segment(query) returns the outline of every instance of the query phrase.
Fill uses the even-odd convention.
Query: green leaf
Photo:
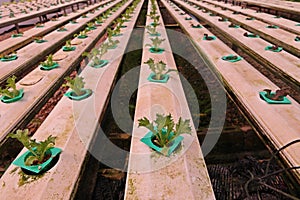
[[[178,123],[176,125],[176,131],[175,129],[176,136],[178,136],[185,133],[186,134],[191,134],[190,120],[189,119],[187,120],[182,120],[182,119],[180,116]]]
[[[30,139],[30,137],[28,135],[28,129],[24,129],[26,130],[17,130],[16,134],[12,133],[9,134],[8,137],[17,139],[22,143],[24,147],[28,149],[33,155],[28,157],[25,162],[26,165],[32,165],[34,161],[38,160],[41,164],[43,161],[47,151],[55,145],[55,141],[56,137],[52,137],[51,135],[44,141],[38,142],[37,143],[35,139]]]
[[[19,95],[19,90],[16,89],[16,85],[15,80],[16,80],[16,76],[13,76],[7,79],[7,81],[6,88],[0,88],[0,94],[7,97],[12,98],[17,97],[15,96]]]
[[[36,161],[38,161],[37,157],[35,156],[28,156],[25,161],[25,165],[29,166],[33,165]]]
[[[56,137],[52,137],[51,134],[45,141],[41,141],[37,147],[36,146],[36,150],[35,150],[38,155],[38,158],[39,162],[42,162],[46,154],[47,150],[48,150],[54,146],[55,145],[55,141]]]
[[[77,76],[73,79],[69,78],[71,77],[67,77],[64,79],[68,82],[65,84],[63,84],[64,87],[67,86],[71,88],[76,95],[80,96],[82,93],[82,89],[84,88],[85,82],[84,82],[82,77]]]
[[[145,127],[148,129],[154,134],[157,132],[155,131],[153,123],[149,123],[151,122],[145,117],[143,118],[138,120],[139,124],[139,125],[137,126],[142,127],[140,126]]]

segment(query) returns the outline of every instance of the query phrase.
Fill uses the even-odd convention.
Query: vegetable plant
[[[86,52],[83,53],[83,56],[87,56],[91,61],[92,59],[91,66],[94,67],[98,65],[101,65],[106,62],[108,61],[102,60],[103,55],[108,51],[109,45],[108,43],[102,43],[99,48],[99,49],[96,48],[92,49],[90,53]]]
[[[123,25],[125,21],[125,20],[121,18],[117,18],[114,22],[115,25],[121,27],[121,28],[125,26]]]
[[[79,34],[74,34],[74,37],[82,38],[86,38],[87,36],[87,30],[82,30],[84,31],[80,31]]]
[[[110,14],[110,10],[108,10],[102,14],[102,18],[107,19]]]
[[[159,48],[160,44],[166,39],[161,39],[158,37],[154,37],[156,38],[150,38],[150,39],[152,42],[152,44],[146,44],[146,46],[151,46],[149,47],[153,48],[154,51],[159,51],[160,50],[160,46]]]
[[[175,124],[171,114],[166,115],[166,116],[162,114],[156,114],[156,119],[152,122],[151,123],[147,117],[142,118],[138,120],[139,124],[138,126],[140,127],[144,127],[148,129],[153,133],[154,137],[152,141],[153,141],[153,143],[160,147],[168,147],[173,141],[175,139],[182,134],[191,134],[191,131],[190,120],[184,120],[180,117],[177,123]]]
[[[103,17],[100,16],[96,18],[95,21],[98,25],[99,24],[103,23],[104,20]]]
[[[93,30],[96,29],[95,24],[94,22],[88,22],[87,24],[87,28],[86,28],[89,32],[89,30]]]
[[[119,42],[119,40],[113,40],[112,37],[114,33],[113,32],[109,27],[108,29],[108,48],[114,48]]]
[[[147,29],[147,33],[149,33],[151,35],[155,35],[160,34],[156,31],[156,27],[157,25],[154,26],[148,25],[145,27]]]
[[[18,96],[20,92],[21,91],[16,88],[16,76],[13,76],[7,79],[7,83],[5,88],[0,88],[0,95],[5,96],[9,98],[14,98]]]
[[[43,23],[37,23],[35,27],[37,28],[41,28],[45,26],[44,25]]]
[[[51,54],[49,55],[48,55],[46,60],[45,61],[40,63],[42,66],[52,66],[56,64],[57,64],[57,63],[53,61],[53,55]]]
[[[70,23],[74,24],[78,22],[74,19],[73,19],[69,21],[71,22]]]
[[[143,63],[146,64],[147,64],[152,72],[155,74],[154,79],[159,80],[163,79],[164,77],[164,76],[173,71],[177,71],[176,72],[178,71],[174,69],[170,69],[166,70],[166,64],[162,61],[156,62],[155,64],[154,59],[150,58],[151,59],[147,59],[149,60]]]
[[[62,26],[56,30],[61,31],[66,31],[67,29],[66,30],[65,26]]]
[[[10,12],[9,17],[10,18],[11,18],[15,17],[14,12]]]
[[[12,133],[9,134],[8,137],[17,139],[18,140],[22,143],[24,147],[28,149],[31,153],[31,155],[27,157],[24,164],[28,166],[40,164],[44,162],[50,158],[51,156],[48,151],[50,149],[55,145],[55,141],[56,137],[49,136],[46,140],[38,142],[34,139],[31,139],[28,135],[28,129],[24,129],[26,130],[18,130],[17,129],[16,134]]]
[[[129,20],[131,17],[130,13],[131,14],[130,10],[126,10],[124,14],[122,14],[122,18],[126,21],[130,21]]]
[[[33,38],[35,42],[40,43],[46,42],[47,41],[43,39],[43,36],[34,36]]]
[[[62,85],[65,87],[68,87],[72,89],[72,90],[75,94],[76,96],[80,96],[84,94],[85,94],[84,88],[85,82],[83,81],[83,77],[82,77],[77,76],[73,79],[69,77],[67,77],[64,79],[68,82],[67,83]]]

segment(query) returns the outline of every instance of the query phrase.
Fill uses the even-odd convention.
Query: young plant
[[[99,48],[99,49],[96,48],[92,49],[90,53],[86,52],[83,53],[83,56],[87,56],[90,60],[92,60],[91,66],[94,67],[98,65],[99,65],[103,64],[104,60],[102,60],[103,55],[108,51],[109,45],[108,43],[102,43]]]
[[[104,21],[103,17],[99,16],[100,17],[95,18],[95,22],[98,24],[100,24],[104,22]]]
[[[113,22],[116,26],[123,27],[123,25],[125,21],[125,20],[121,18],[118,18]]]
[[[83,38],[87,37],[87,30],[83,30],[82,32],[81,30],[79,34],[74,34],[74,37],[78,37],[81,38],[79,37]]]
[[[158,80],[162,80],[164,77],[164,76],[173,71],[177,71],[176,72],[178,71],[174,69],[170,69],[166,70],[166,64],[162,61],[156,62],[155,64],[154,59],[150,58],[149,57],[148,61],[144,62],[144,64],[147,64],[152,72],[155,74],[154,79]]]
[[[102,14],[102,17],[105,19],[107,19],[110,14],[110,10],[108,10]]]
[[[66,31],[67,29],[66,30],[65,26],[62,26],[56,30],[61,31]]]
[[[108,35],[109,36],[116,36],[120,34],[121,30],[121,28],[117,26],[117,28],[116,26],[114,30],[113,28],[113,30],[109,28],[107,29]]]
[[[28,149],[31,153],[33,155],[28,156],[25,161],[25,165],[29,166],[34,165],[41,164],[51,157],[51,153],[49,156],[48,150],[54,146],[56,137],[49,136],[46,140],[38,142],[37,143],[35,139],[30,139],[28,135],[28,129],[24,129],[26,130],[18,130],[17,129],[16,134],[12,133],[9,134],[8,137],[17,139],[18,140],[22,143],[24,147]]]
[[[44,26],[44,24],[42,23],[36,23],[36,27],[35,25],[36,28],[40,28]]]
[[[146,44],[146,46],[150,46],[152,48],[156,51],[159,51],[160,48],[159,47],[162,42],[166,40],[165,39],[161,39],[158,37],[154,37],[156,38],[150,38],[150,39],[152,42],[152,44]]]
[[[157,35],[158,33],[156,30],[156,24],[155,26],[147,25],[145,28],[147,29],[147,33],[149,33],[151,35]]]
[[[113,33],[113,32],[109,27],[108,29],[108,48],[114,48],[119,42],[119,40],[114,40],[112,39]]]
[[[5,96],[9,98],[14,98],[19,95],[20,90],[17,90],[15,80],[16,80],[16,76],[13,76],[9,78],[8,77],[6,87],[2,89],[1,87],[0,90],[0,95]]]
[[[71,21],[70,19],[70,23],[75,24],[77,23],[76,19],[72,19]]]
[[[52,66],[57,63],[53,61],[53,55],[51,54],[49,55],[48,55],[46,60],[45,61],[40,63],[42,66]]]
[[[33,38],[35,42],[40,43],[47,41],[43,39],[43,36],[34,36]]]
[[[91,22],[87,23],[86,31],[87,30],[88,31],[95,30],[96,29],[95,24],[94,22]]]
[[[122,18],[126,21],[128,21],[131,17],[131,15],[129,14],[131,14],[129,10],[126,10],[124,14],[122,14]]]
[[[145,117],[138,120],[139,124],[139,127],[144,127],[148,129],[152,132],[154,136],[153,141],[156,145],[163,148],[164,147],[168,147],[173,141],[175,139],[182,134],[191,134],[191,131],[190,120],[184,120],[180,117],[177,123],[175,124],[171,114],[165,115],[167,116],[160,114],[156,114],[156,119],[152,122],[150,122],[148,118]]]
[[[83,77],[76,76],[74,79],[69,78],[71,77],[67,77],[64,79],[68,82],[67,83],[62,85],[65,87],[68,87],[72,89],[72,90],[75,94],[76,96],[80,96],[84,94],[85,94],[84,88],[85,82],[83,81]]]
[[[14,12],[10,12],[9,17],[10,18],[11,18],[15,17]]]
[[[71,42],[71,40],[67,40],[65,44],[66,49],[67,48],[71,48],[72,47]]]

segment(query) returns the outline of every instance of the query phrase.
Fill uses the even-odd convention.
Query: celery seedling
[[[155,75],[154,79],[159,80],[163,79],[164,77],[164,76],[173,71],[177,71],[176,72],[178,71],[174,69],[170,69],[166,70],[166,64],[162,61],[156,62],[155,64],[154,59],[150,58],[151,59],[147,59],[149,60],[143,63],[148,65],[150,69]]]
[[[12,133],[9,134],[8,137],[17,139],[18,140],[22,143],[24,147],[28,149],[32,154],[33,155],[28,156],[25,161],[25,165],[29,166],[34,165],[41,164],[46,161],[48,150],[54,146],[56,137],[49,136],[46,140],[38,142],[37,143],[35,139],[30,139],[28,135],[28,129],[24,129],[26,130],[18,130],[17,129],[16,134]]]
[[[67,83],[62,85],[65,87],[68,87],[72,89],[72,91],[76,94],[74,95],[80,96],[84,94],[85,94],[84,88],[85,82],[84,82],[82,77],[77,76],[73,79],[69,78],[71,77],[67,77],[64,79],[68,82]]]
[[[9,78],[8,77],[6,87],[2,89],[1,87],[0,90],[0,95],[5,96],[9,98],[14,98],[19,95],[20,90],[17,90],[15,80],[16,80],[16,76],[13,76]]]
[[[175,124],[171,114],[165,115],[167,116],[160,114],[156,114],[156,119],[152,122],[150,122],[148,118],[145,117],[138,120],[139,124],[139,127],[144,127],[148,129],[152,132],[154,136],[153,141],[157,146],[162,147],[168,147],[168,145],[172,143],[173,140],[177,137],[182,134],[191,134],[191,131],[190,120],[184,120],[180,117],[177,123],[178,124]]]

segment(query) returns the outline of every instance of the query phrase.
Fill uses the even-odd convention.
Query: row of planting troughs
[[[1,193],[5,199],[29,199],[34,195],[39,199],[68,199],[73,197],[87,153],[99,129],[98,122],[102,120],[128,42],[144,2],[137,0],[115,0],[99,2],[82,9],[79,13],[71,13],[43,24],[37,24],[34,30],[48,29],[42,37],[33,32],[15,34],[9,39],[12,43],[4,47],[0,65],[0,80],[7,83],[1,90],[0,120],[2,125],[0,134],[1,144],[7,141],[7,137],[18,139],[25,147],[0,179]],[[187,102],[177,70],[162,17],[155,0],[149,0],[143,43],[143,50],[128,167],[125,192],[125,199],[168,199],[172,198],[183,199],[215,199]],[[255,125],[271,142],[278,149],[286,144],[299,138],[299,126],[300,108],[298,102],[289,96],[286,90],[281,90],[271,81],[204,27],[194,16],[217,28],[238,47],[249,52],[253,56],[260,56],[262,63],[275,68],[282,73],[294,78],[292,82],[299,83],[295,74],[298,61],[294,55],[298,53],[298,46],[286,38],[277,44],[278,39],[274,39],[274,45],[265,45],[277,34],[269,30],[276,25],[263,26],[268,29],[262,31],[255,27],[263,23],[248,16],[242,24],[241,13],[229,13],[227,8],[207,5],[200,1],[162,0],[162,4],[191,39],[201,55],[247,113],[253,120]],[[19,129],[34,110],[45,102],[50,91],[54,91],[65,81],[65,86],[70,88],[31,138],[27,129]],[[299,146],[293,145],[281,155],[291,168],[299,165]],[[68,76],[79,64],[85,56],[90,60],[80,74],[73,78]],[[19,81],[14,74],[19,74],[27,68],[38,65]],[[105,32],[108,36],[97,48],[93,48]],[[289,68],[282,66],[279,58],[292,62]],[[288,33],[296,43],[293,33]],[[78,14],[82,14],[80,18],[74,19]],[[258,47],[250,44],[259,43]],[[100,157],[106,152],[100,152]]]

